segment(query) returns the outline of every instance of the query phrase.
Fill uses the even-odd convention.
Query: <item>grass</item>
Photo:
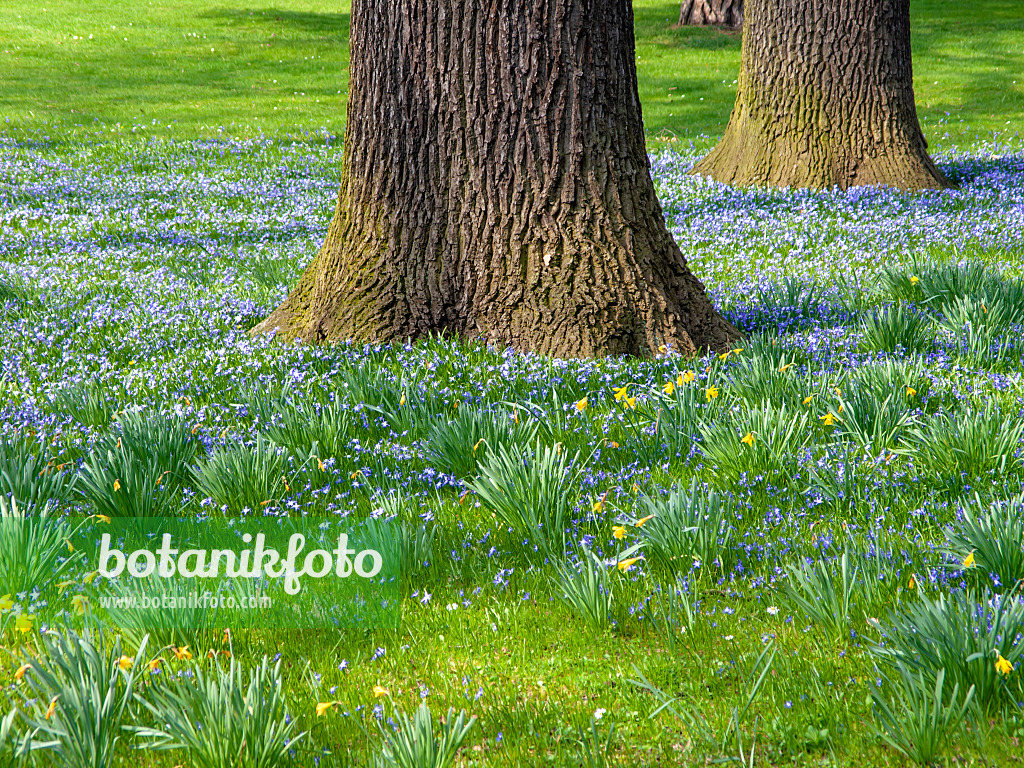
[[[653,173],[670,228],[719,307],[748,337],[725,357],[557,362],[445,339],[412,346],[277,346],[245,335],[285,294],[324,237],[337,187],[346,30],[345,9],[304,1],[274,10],[224,3],[7,3],[0,11],[1,62],[0,101],[10,122],[0,143],[0,476],[3,490],[40,502],[76,526],[116,493],[193,518],[259,506],[267,515],[380,516],[373,533],[403,562],[401,625],[317,633],[208,625],[163,637],[161,672],[141,669],[138,631],[104,632],[100,656],[74,640],[61,640],[94,673],[38,685],[15,676],[27,654],[56,640],[44,631],[86,627],[76,607],[95,590],[87,565],[66,559],[63,540],[11,525],[5,502],[0,558],[9,574],[28,574],[57,558],[62,582],[27,590],[20,575],[0,597],[1,764],[15,743],[3,712],[12,706],[52,730],[90,720],[67,704],[44,716],[52,693],[133,688],[154,707],[129,704],[128,732],[107,716],[100,735],[118,739],[110,765],[160,768],[196,763],[231,737],[206,742],[188,711],[259,712],[260,734],[301,733],[293,765],[361,764],[465,740],[456,765],[705,765],[712,761],[801,766],[904,766],[904,754],[970,764],[1008,764],[1024,736],[1024,607],[1011,595],[1024,546],[1012,517],[1023,489],[1024,354],[1019,316],[989,317],[994,298],[1016,304],[1024,274],[1024,152],[1017,48],[1024,15],[1015,2],[985,2],[985,13],[938,2],[913,4],[920,109],[943,170],[961,180],[960,190],[933,193],[731,190],[686,176],[695,152],[657,154]],[[640,80],[649,135],[704,142],[722,131],[732,102],[739,39],[719,30],[672,30],[674,3],[636,3]],[[548,451],[544,478],[550,530],[537,535],[529,487],[503,480],[488,500],[467,491],[507,456],[506,480],[530,450]],[[136,483],[100,451],[138,454]],[[186,684],[224,678],[226,650],[240,663],[227,688]],[[998,612],[999,631],[966,638]],[[960,711],[970,685],[983,714]],[[138,657],[137,674],[121,667],[117,654]],[[460,710],[477,719],[465,735],[457,725]],[[654,512],[693,531],[666,530]],[[171,751],[131,749],[166,739]]]
[[[317,754],[367,766],[382,749],[376,720],[411,718],[424,697],[436,714],[452,707],[478,719],[459,758],[464,765],[581,764],[601,753],[611,765],[698,764],[755,752],[757,762],[794,765],[901,765],[880,732],[935,736],[935,728],[877,721],[872,702],[908,702],[930,723],[936,671],[927,666],[905,678],[875,651],[881,633],[926,597],[967,600],[980,589],[1004,589],[979,567],[964,575],[964,515],[1024,492],[1020,434],[1024,383],[1019,324],[1002,328],[989,350],[968,347],[950,317],[963,297],[1016,296],[1022,271],[1024,164],[1019,146],[988,144],[940,157],[944,168],[965,180],[957,191],[911,196],[896,192],[754,192],[713,187],[684,174],[693,155],[658,155],[655,179],[677,238],[726,315],[749,333],[740,350],[723,358],[557,362],[444,339],[411,347],[285,347],[248,339],[245,332],[279,300],[324,236],[337,183],[337,143],[239,140],[153,142],[127,137],[104,143],[4,142],[8,185],[0,190],[0,281],[33,286],[33,302],[7,299],[0,324],[9,349],[0,372],[0,420],[5,462],[33,468],[16,483],[73,518],[103,510],[113,480],[88,473],[100,450],[137,450],[126,435],[171,430],[139,470],[162,477],[187,446],[195,472],[176,470],[174,493],[121,478],[118,493],[175,505],[176,513],[198,516],[257,506],[269,514],[382,515],[400,522],[403,577],[400,627],[305,633],[231,627],[230,648],[249,671],[266,656],[281,667],[282,696],[302,741],[295,764],[312,765]],[[993,677],[994,658],[971,662],[988,676],[986,741],[975,730],[953,733],[944,753],[1004,760],[1024,733],[1020,671]],[[37,642],[36,629],[82,626],[71,600],[92,590],[83,564],[37,594],[13,594],[0,623],[8,647]],[[499,499],[466,493],[502,454],[535,450],[573,461],[567,473],[544,472],[553,512],[536,537],[527,487],[504,481]],[[920,350],[871,344],[866,322],[891,305],[922,318]],[[219,625],[184,634],[194,659],[164,651],[167,673],[186,672],[227,648]],[[685,489],[687,533],[656,552],[661,527],[647,516],[672,505],[672,488]],[[165,768],[187,762],[181,751],[129,753],[138,766]],[[226,455],[274,457],[256,472],[226,466]],[[831,601],[850,605],[839,625],[807,609]],[[508,443],[479,436],[518,419]],[[53,477],[81,485],[82,493],[50,493]],[[998,650],[1014,664],[1024,652],[1016,640]],[[1000,541],[1007,558],[1015,558],[1015,527]],[[20,538],[10,537],[9,563],[25,557]],[[465,413],[492,413],[487,431]],[[23,614],[36,622],[26,635],[14,628]],[[117,760],[128,760],[131,736],[124,735]],[[161,728],[140,713],[133,725]]]
[[[150,134],[182,138],[222,133],[243,135],[256,131],[300,136],[324,128],[340,135],[343,128],[347,88],[349,4],[296,0],[260,5],[233,0],[208,1],[95,3],[54,0],[39,4],[13,0],[0,7],[0,56],[4,73],[0,81],[0,118],[9,120],[8,129],[59,131],[82,135],[136,126]],[[920,119],[931,144],[958,143],[997,133],[1013,135],[1024,116],[1024,79],[1018,62],[1024,53],[1024,12],[1016,0],[985,0],[982,8],[939,0],[913,0],[912,15],[915,86]],[[735,96],[741,34],[718,29],[672,28],[678,18],[678,2],[639,0],[634,3],[638,73],[647,134],[653,147],[675,140],[695,141],[704,148],[724,130]]]

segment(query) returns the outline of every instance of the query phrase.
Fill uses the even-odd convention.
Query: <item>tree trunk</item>
[[[683,26],[691,25],[700,26],[720,25],[739,29],[743,24],[743,10],[744,0],[682,0],[678,25]]]
[[[353,0],[351,34],[351,75],[341,189],[326,241],[292,293],[254,332],[273,332],[311,342],[344,339],[384,342],[447,332],[553,356],[653,355],[662,344],[683,352],[723,348],[739,333],[716,313],[668,231],[653,186],[644,141],[636,78],[631,1],[627,0]]]
[[[882,185],[911,190],[952,186],[931,160],[917,118],[912,83],[909,0],[747,0],[737,99],[722,141],[693,171],[730,184],[810,187]]]

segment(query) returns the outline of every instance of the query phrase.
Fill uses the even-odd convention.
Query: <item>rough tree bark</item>
[[[701,26],[719,25],[735,28],[743,27],[743,10],[744,0],[682,0],[678,26],[694,25]]]
[[[735,105],[722,141],[693,171],[730,184],[812,187],[882,185],[911,190],[952,186],[931,160],[917,117],[912,83],[909,0],[748,0],[746,4],[741,68]]]
[[[292,293],[254,332],[273,332],[311,342],[344,339],[375,341],[419,339],[439,331],[480,338],[520,350],[559,356],[652,355],[663,344],[684,352],[725,347],[739,333],[716,313],[668,231],[651,180],[637,89],[631,1],[621,0],[353,0],[351,30],[351,75],[341,189],[326,241]]]

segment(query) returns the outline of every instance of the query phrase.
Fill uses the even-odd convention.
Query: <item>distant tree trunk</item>
[[[912,82],[909,0],[747,0],[737,99],[722,141],[693,171],[730,184],[811,187],[885,185],[909,190],[952,186],[928,155],[916,112]]]
[[[744,0],[682,0],[678,26],[694,25],[701,26],[719,25],[735,28],[741,27],[743,23],[743,10]]]
[[[497,6],[468,0],[353,0],[351,34],[351,76],[340,195],[324,245],[284,303],[254,330],[315,342],[339,339],[378,341],[417,339],[445,331],[553,356],[653,355],[662,344],[683,352],[724,348],[738,332],[715,312],[668,230],[651,180],[636,79],[631,0],[509,0]]]

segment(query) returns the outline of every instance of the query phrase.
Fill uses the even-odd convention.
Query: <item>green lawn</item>
[[[297,134],[322,127],[339,132],[343,124],[347,79],[349,3],[288,0],[268,7],[235,0],[179,0],[173,3],[132,0],[117,3],[46,0],[41,3],[7,0],[0,9],[0,117],[10,121],[6,128],[91,131],[99,127],[145,125],[148,131],[182,137],[212,134],[222,128],[235,135],[257,130]],[[989,0],[971,5],[942,0],[913,1],[915,83],[920,113],[929,141],[967,141],[999,131],[1017,132],[1024,116],[1024,77],[1020,64],[1024,51],[1024,5],[1018,0]],[[647,129],[651,139],[717,137],[723,130],[733,102],[741,35],[716,29],[673,29],[679,3],[660,0],[639,0],[635,5],[640,86]]]

